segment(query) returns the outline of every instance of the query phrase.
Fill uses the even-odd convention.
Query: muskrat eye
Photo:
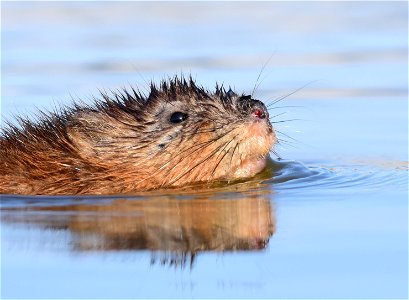
[[[174,112],[170,117],[170,122],[173,123],[180,123],[186,120],[188,116],[186,113],[180,112]]]

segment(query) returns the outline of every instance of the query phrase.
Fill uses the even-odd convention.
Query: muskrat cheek
[[[267,161],[267,157],[263,158],[262,158],[255,160],[247,160],[241,163],[239,167],[235,170],[233,176],[235,179],[244,178],[248,178],[253,176],[259,173],[266,167]]]
[[[246,129],[246,136],[248,140],[256,143],[258,147],[271,149],[274,144],[276,140],[275,132],[272,128],[272,126],[263,122],[257,122],[250,124]]]

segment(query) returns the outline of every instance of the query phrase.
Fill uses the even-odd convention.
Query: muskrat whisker
[[[294,94],[303,89],[314,82],[316,81],[311,81],[291,92],[282,96],[280,96],[277,98],[273,100],[274,101],[266,105],[267,109],[271,109],[271,105],[272,106],[281,101]]]
[[[292,137],[287,134],[283,133],[282,131],[276,130],[275,129],[276,133],[278,133],[287,137],[291,139],[296,142],[300,142],[298,140]]]
[[[192,167],[187,171],[178,176],[173,180],[168,183],[171,184],[172,184],[176,182],[188,174],[196,168],[213,157],[220,149],[221,147],[220,145],[219,147],[212,151],[210,155],[209,155],[204,159],[200,161]]]
[[[268,107],[268,110],[278,109],[287,108],[300,108],[305,106],[278,106],[276,107]]]
[[[270,117],[269,119],[272,120],[272,119],[285,114],[288,112],[283,112],[281,113],[280,113],[276,115]]]
[[[146,177],[136,182],[135,184],[138,184],[151,178],[158,174],[168,165],[176,159],[180,157],[180,160],[177,162],[180,162],[190,155],[204,148],[208,145],[214,141],[207,141],[202,143],[196,144],[180,152],[176,155],[174,156],[168,161],[164,164],[158,168],[158,170],[149,176]],[[189,153],[185,153],[189,150],[196,147],[196,149],[195,149]],[[168,171],[169,174],[177,165],[176,163],[173,168]],[[150,158],[147,157],[146,160],[148,161]],[[181,155],[186,154],[185,157]],[[154,154],[158,156],[158,153]]]
[[[171,158],[168,162],[164,164],[158,169],[159,171],[161,170],[171,162],[175,160],[176,158],[180,158],[181,155],[182,156],[180,160],[178,161],[180,162],[184,159],[186,158],[197,151],[201,150],[214,141],[207,141],[197,144],[192,145],[194,146],[189,147],[186,149],[184,149],[176,155]],[[188,153],[187,152],[192,149],[194,150]],[[187,155],[183,156],[182,155],[186,154]]]
[[[224,152],[223,156],[221,158],[218,162],[213,169],[211,173],[212,175],[213,176],[217,168],[226,155],[230,152],[231,148],[229,148],[227,152]],[[227,143],[225,145],[221,150],[219,154],[216,158],[216,160],[218,159],[221,154],[231,142],[235,140],[237,136],[240,136],[237,134]],[[210,182],[210,177],[209,180]]]
[[[294,146],[296,144],[292,141],[290,141],[279,138],[278,140],[277,138],[277,144],[283,144],[290,145]]]
[[[302,119],[287,119],[289,120],[285,120],[270,122],[273,124],[286,122],[295,121],[299,121]]]
[[[238,150],[240,140],[239,143],[238,141],[233,149],[230,160],[230,165],[232,165],[232,163],[235,151],[236,151],[237,148]]]
[[[172,158],[172,159],[180,155],[184,154],[184,150],[185,152],[193,148],[202,145],[206,146],[211,143],[215,142],[222,138],[234,130],[235,129],[232,129],[224,134],[217,137],[213,139],[198,144],[194,144],[194,145],[186,149],[182,149],[182,150],[179,154]],[[204,149],[202,148],[198,148],[200,149],[195,149],[195,150],[187,154],[190,155],[199,150]],[[184,158],[186,158],[185,156]]]
[[[266,77],[262,80],[259,83],[259,80],[262,74],[267,66],[270,62],[275,53],[273,53],[263,65],[259,73],[257,78],[253,89],[251,94],[251,98],[253,98],[255,92],[258,88],[262,82]]]
[[[281,96],[273,100],[273,102],[272,102],[267,105],[266,104],[267,109],[271,109],[274,105],[289,97],[290,96],[296,92],[294,90],[294,92]]]
[[[269,150],[279,159],[281,159],[280,155],[274,150]]]
[[[185,159],[189,156],[198,151],[203,149],[214,142],[214,140],[211,140],[197,144],[195,144],[187,149],[183,149],[180,153],[175,156],[174,156],[167,162],[160,167],[158,168],[157,172],[156,172],[145,178],[136,183],[140,183],[146,180],[151,178],[156,175],[177,158],[180,158],[178,162],[180,162],[179,163]],[[177,167],[177,163],[171,169],[167,171],[167,175],[168,174]],[[189,150],[196,147],[197,148],[187,154],[186,152]],[[184,154],[186,154],[185,156],[179,157]]]
[[[188,174],[194,169],[201,164],[209,159],[214,155],[222,148],[224,144],[222,144],[213,151],[208,157],[204,159],[196,165],[194,166],[190,169],[182,174],[178,177],[174,179],[171,183],[174,183],[184,176]],[[187,154],[190,156],[193,153],[204,148],[213,143],[216,142],[222,138],[223,138],[228,134],[234,130],[235,129],[233,129],[214,139],[210,140],[210,143],[206,145],[200,149],[197,149],[191,153]],[[171,170],[167,173],[169,174]],[[229,144],[231,141],[230,139]],[[187,157],[186,155],[185,159]]]
[[[200,147],[198,147],[192,151],[188,153],[187,154],[186,156],[182,157],[182,160],[196,152],[203,149],[212,144],[216,142],[220,139],[224,137],[229,133],[232,131],[232,130],[223,135],[219,136],[218,137],[207,141],[203,143],[200,143],[203,145]],[[186,153],[183,153],[188,151],[184,150],[183,151],[185,152],[181,152],[178,156],[184,154]],[[187,150],[188,150],[194,147],[195,145],[193,146],[188,148]]]
[[[230,153],[231,148],[229,148],[228,151],[225,151],[221,158],[218,161],[213,169],[211,173],[211,176],[214,177],[215,173],[217,168],[226,156],[226,155]],[[216,159],[216,161],[222,152],[223,154],[223,149],[219,154]],[[210,178],[207,180],[210,181]]]

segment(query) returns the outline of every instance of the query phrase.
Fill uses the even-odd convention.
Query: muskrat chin
[[[276,135],[271,125],[268,121],[262,122],[250,122],[239,129],[241,132],[243,138],[239,145],[240,148],[238,152],[236,164],[232,164],[230,179],[248,178],[253,176],[260,172],[265,168],[269,153],[272,149],[276,141]]]

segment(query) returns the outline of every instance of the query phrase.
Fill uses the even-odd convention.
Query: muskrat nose
[[[268,110],[267,109],[263,102],[262,102],[258,100],[253,100],[252,98],[251,103],[251,115],[256,118],[260,119],[264,119],[269,118]]]

